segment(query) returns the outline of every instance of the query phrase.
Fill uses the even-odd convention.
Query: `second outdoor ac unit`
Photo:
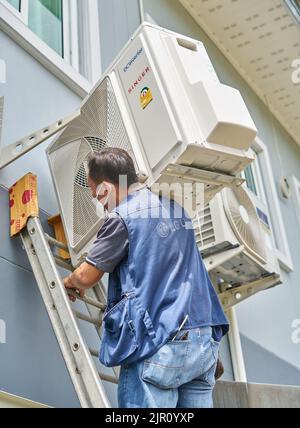
[[[280,271],[273,245],[271,230],[266,207],[250,195],[250,191],[243,187],[233,189],[225,189],[219,194],[200,212],[194,222],[197,242],[203,257],[208,260],[210,256],[223,254],[235,248],[242,247],[243,251],[218,266],[211,272],[231,286],[236,286],[256,280]]]

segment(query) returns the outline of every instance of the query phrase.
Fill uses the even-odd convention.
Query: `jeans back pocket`
[[[143,380],[152,384],[161,389],[174,389],[180,387],[183,381],[184,368],[189,349],[189,341],[175,341],[173,342],[168,342],[155,354],[150,358],[144,361],[143,365],[142,378]]]

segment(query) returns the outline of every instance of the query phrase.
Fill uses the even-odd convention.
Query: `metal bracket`
[[[179,164],[169,164],[162,172],[160,176],[150,188],[155,193],[159,193],[166,197],[170,197],[181,205],[183,204],[183,198],[190,201],[189,204],[185,204],[185,208],[191,217],[195,216],[197,211],[204,207],[220,192],[226,187],[234,188],[242,185],[245,180],[241,178],[215,171],[211,171],[204,169],[187,166]]]
[[[45,141],[57,133],[62,130],[73,121],[80,116],[82,110],[78,110],[70,115],[64,118],[59,120],[54,123],[43,128],[14,143],[4,147],[0,149],[0,170],[4,168]],[[0,115],[1,113],[1,97],[0,99]],[[1,122],[1,116],[0,119]]]
[[[230,260],[234,257],[239,255],[240,254],[245,250],[244,246],[238,246],[223,252],[215,254],[216,255],[209,256],[203,260],[208,272],[210,272],[214,270],[214,269]]]
[[[259,292],[266,290],[277,285],[283,284],[280,279],[280,275],[273,273],[273,274],[255,281],[247,283],[241,286],[235,288],[229,289],[219,294],[219,297],[222,303],[225,310],[227,310]]]
[[[182,165],[176,164],[169,164],[166,169],[162,172],[162,176],[166,176],[179,178],[194,182],[204,183],[209,184],[213,186],[217,185],[225,187],[239,187],[246,181],[239,177],[228,175],[214,171],[210,171]]]

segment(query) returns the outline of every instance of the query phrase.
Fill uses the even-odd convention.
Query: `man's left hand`
[[[70,276],[64,279],[64,285],[67,290],[71,290],[78,294],[81,298],[84,298],[85,294],[85,292],[84,290],[80,290],[75,287]],[[70,301],[74,302],[77,300],[75,296],[69,293],[68,294]]]

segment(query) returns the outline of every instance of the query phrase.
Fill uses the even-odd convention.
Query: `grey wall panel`
[[[300,408],[300,387],[287,387],[275,385],[243,383],[218,382],[214,392],[214,402],[215,408]]]
[[[243,336],[241,337],[243,350],[247,371],[247,378],[248,382],[265,384],[288,385],[300,386],[300,370],[284,361],[274,354],[263,348],[247,338]],[[295,348],[298,346],[294,344]]]
[[[214,391],[214,404],[215,408],[249,408],[248,397],[248,391],[246,383],[226,382],[217,382],[216,387]]]
[[[249,403],[251,408],[287,408],[300,409],[300,388],[295,387],[293,388],[289,387],[270,385],[265,385],[249,384],[248,387]]]
[[[6,323],[6,343],[0,343],[0,390],[32,400],[56,407],[79,407],[79,403],[59,348],[50,322],[36,283],[32,273],[0,258],[0,272],[1,276],[0,285],[0,320]],[[94,327],[84,322],[79,322],[80,329],[89,347],[93,349],[100,349],[100,342]],[[104,386],[112,406],[117,408],[117,386],[104,381]],[[99,372],[113,376],[112,370],[104,367],[95,359]],[[83,303],[77,302],[74,307],[81,312],[89,315]]]
[[[114,59],[115,57],[127,42],[138,27],[140,23],[140,16],[138,0],[99,0],[99,10],[100,28],[101,44],[102,66],[104,71]]]
[[[232,381],[234,380],[234,376],[231,358],[229,343],[228,336],[227,336],[222,340],[220,350],[220,358],[224,366],[225,372],[222,378],[223,381]]]
[[[0,344],[0,389],[13,394],[56,407],[78,407],[79,403],[59,349],[54,334],[32,273],[0,259],[0,270],[1,274],[0,285],[0,319],[6,323],[6,344]]]
[[[7,78],[6,84],[0,84],[0,96],[4,94],[5,102],[3,124],[2,144],[7,145],[71,113],[79,107],[81,100],[59,80],[48,71],[5,34],[0,31],[0,58],[6,62]],[[45,150],[50,140],[23,157],[10,166],[0,172],[0,184],[10,187],[16,181],[28,172],[37,173],[39,180],[39,186],[40,206],[48,212],[55,213],[57,205],[46,159]]]

